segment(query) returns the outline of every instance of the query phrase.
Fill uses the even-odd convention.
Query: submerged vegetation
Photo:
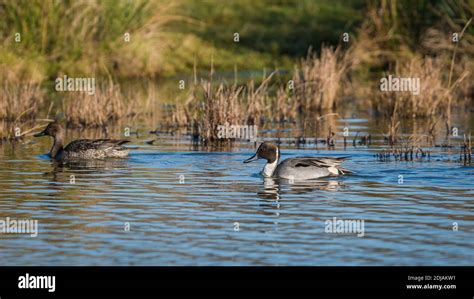
[[[422,144],[423,144],[422,139],[425,137],[423,136],[412,135],[407,138],[403,138],[399,143],[398,141],[396,145],[393,145],[386,149],[382,150],[376,154],[376,158],[381,161],[390,161],[392,158],[396,161],[429,161],[431,158],[431,152],[427,149],[423,149]]]

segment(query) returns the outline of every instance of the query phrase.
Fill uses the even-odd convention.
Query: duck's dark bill
[[[255,155],[244,161],[243,163],[249,163],[259,159],[259,158],[256,153]]]
[[[45,130],[41,132],[33,135],[35,137],[39,137],[47,135],[46,134],[46,130]]]

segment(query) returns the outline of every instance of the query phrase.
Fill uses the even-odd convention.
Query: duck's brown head
[[[50,136],[55,137],[63,134],[63,129],[59,123],[55,122],[52,122],[48,124],[48,126],[41,132],[33,135],[35,136],[33,137]]]
[[[272,163],[276,161],[278,158],[278,149],[276,145],[270,142],[263,142],[259,147],[255,155],[244,161],[244,163],[249,163],[259,159],[266,159],[268,163]]]

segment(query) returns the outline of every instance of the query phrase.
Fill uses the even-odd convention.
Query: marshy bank
[[[241,77],[242,73],[255,69],[260,64],[249,60],[243,69],[238,55],[229,76],[228,64],[222,62],[225,51],[204,54],[191,51],[182,59],[189,67],[172,77],[164,78],[162,70],[171,62],[164,53],[156,50],[171,47],[171,42],[178,38],[178,24],[199,24],[186,13],[177,14],[182,3],[176,1],[121,3],[116,6],[92,1],[60,6],[52,2],[45,6],[35,2],[27,10],[7,1],[1,8],[2,21],[4,48],[0,65],[2,90],[0,97],[0,140],[13,141],[28,136],[46,120],[59,119],[70,129],[97,127],[108,133],[109,127],[123,126],[124,132],[144,123],[148,124],[148,131],[181,134],[204,146],[216,147],[233,144],[236,139],[255,139],[221,135],[222,127],[257,128],[259,135],[269,128],[290,129],[296,145],[325,142],[329,148],[336,145],[335,139],[344,140],[344,144],[366,144],[367,140],[349,140],[359,134],[351,124],[339,129],[334,122],[350,113],[366,111],[380,123],[378,132],[390,148],[408,139],[413,140],[426,135],[425,144],[432,146],[449,146],[471,130],[469,121],[459,121],[473,105],[473,69],[474,44],[471,6],[462,1],[451,3],[442,1],[438,4],[422,3],[428,9],[426,23],[416,25],[408,3],[376,1],[365,4],[365,18],[354,23],[348,33],[338,27],[336,43],[330,38],[332,45],[305,46],[306,57],[293,49],[286,50],[296,56],[281,55],[280,64],[265,68],[260,76]],[[94,94],[74,91],[68,92],[55,90],[55,80],[64,76],[75,76],[95,79]],[[382,88],[382,79],[413,80],[413,86]],[[232,51],[247,45],[249,36],[242,33],[243,43],[232,41]],[[31,15],[29,22],[15,25],[13,20]],[[84,28],[87,17],[100,16]],[[35,57],[21,58],[24,53],[38,53]],[[74,24],[70,26],[57,26],[59,21]],[[190,30],[204,39],[203,31]],[[125,21],[114,24],[112,16]],[[16,42],[15,32],[20,32],[20,41]],[[81,16],[75,13],[78,9],[85,12]],[[182,46],[174,53],[179,57]]]

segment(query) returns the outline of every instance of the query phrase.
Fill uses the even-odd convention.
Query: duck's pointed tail
[[[339,173],[339,174],[343,175],[350,174],[355,174],[356,172],[346,169],[338,165],[334,167],[338,168],[337,169]]]

